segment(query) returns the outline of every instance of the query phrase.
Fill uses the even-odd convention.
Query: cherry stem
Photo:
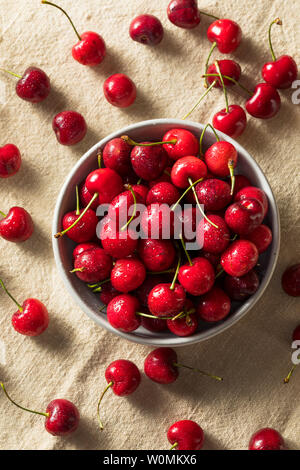
[[[175,368],[176,367],[179,367],[186,368],[193,371],[212,378],[218,381],[223,381],[223,378],[222,378],[218,376],[213,375],[209,373],[196,368],[179,363],[174,363]]]
[[[154,315],[143,313],[145,312],[136,312],[136,316],[137,315],[144,317],[154,319],[167,320],[171,320],[174,318],[172,317],[159,317]],[[183,312],[179,313],[181,314],[185,313]]]
[[[219,278],[224,272],[224,270],[222,267],[221,270],[216,274],[215,279]]]
[[[82,268],[76,268],[70,271],[70,273],[82,272],[87,268],[83,267],[80,267]]]
[[[228,98],[227,89],[224,83],[223,76],[222,76],[218,61],[216,61],[215,64],[218,74],[219,72],[220,79],[222,86],[224,94],[226,106],[226,112],[229,113],[229,107]]]
[[[2,68],[0,68],[1,71],[9,74],[17,78],[21,79],[22,77],[19,75],[15,73]]]
[[[276,57],[274,51],[272,43],[271,33],[272,27],[275,24],[282,26],[282,22],[280,18],[277,18],[270,24],[269,28],[268,35],[269,44],[272,57],[273,61],[276,61]]]
[[[142,181],[142,178],[140,178],[137,182],[137,183],[135,184],[140,185]]]
[[[59,238],[63,236],[79,222],[85,214],[96,199],[98,197],[98,193],[95,193],[92,198],[88,205],[85,208],[73,224],[63,231],[58,233],[54,235],[55,238]]]
[[[231,184],[231,190],[230,194],[233,195],[235,184],[234,166],[234,164],[233,160],[229,160],[228,164],[229,172],[230,170]]]
[[[147,274],[150,275],[156,275],[163,274],[174,273],[174,269],[168,269],[170,270],[158,271],[147,271]]]
[[[179,445],[177,444],[179,443],[175,442],[170,449],[170,451],[177,447]]]
[[[99,312],[101,312],[105,310],[106,307],[107,309],[107,305],[104,304],[103,306],[99,308]]]
[[[188,317],[190,314],[195,313],[196,310],[193,308],[188,311],[183,311],[176,315],[177,316],[172,317],[172,321],[174,321],[181,318]]]
[[[121,231],[124,231],[130,224],[135,217],[136,215],[136,208],[137,202],[135,193],[131,186],[132,185],[128,185],[128,189],[131,193],[133,197],[134,203],[134,207],[132,215],[128,221],[121,229]]]
[[[179,253],[177,265],[175,273],[170,287],[170,290],[174,290],[175,286],[175,285],[179,271],[180,266],[181,262],[181,253]]]
[[[180,234],[180,239],[183,249],[188,260],[190,266],[193,266],[193,264],[190,256],[186,248],[186,246],[182,236],[182,234]]]
[[[44,0],[41,1],[42,4],[46,4],[54,7],[58,9],[62,12],[64,13],[64,14],[68,19],[71,25],[72,26],[75,33],[80,41],[81,41],[81,37],[76,29],[74,24],[70,17],[65,10],[61,7],[51,2]]]
[[[76,215],[79,216],[80,214],[80,207],[79,194],[78,185],[76,185]]]
[[[197,102],[191,110],[182,118],[183,120],[187,119],[198,106],[200,103],[210,91],[214,86],[216,84],[217,80],[214,80],[214,81],[201,96]]]
[[[212,18],[216,20],[219,20],[220,18],[215,16],[215,15],[210,14],[205,12],[201,10],[199,10],[199,13],[205,16],[207,16]]]
[[[166,144],[174,144],[174,146],[177,142],[177,139],[173,139],[169,141],[154,142],[148,143],[138,143],[131,139],[129,136],[125,135],[120,138],[129,144],[129,145],[133,146],[148,147]]]
[[[104,284],[110,281],[111,279],[109,278],[107,279],[106,279],[100,282],[93,284],[88,284],[88,287],[92,289],[94,289],[100,287]]]
[[[190,185],[183,193],[176,203],[172,206],[171,211],[174,211],[177,206],[184,197],[190,190],[191,188],[200,182],[203,181],[204,178],[200,178]]]
[[[0,211],[0,214],[4,217],[6,217],[6,214],[4,212]]]
[[[222,77],[234,83],[234,84],[239,86],[240,88],[251,96],[252,94],[249,89],[248,89],[238,81],[231,77],[222,74]],[[203,77],[219,77],[219,74],[204,74]]]
[[[0,278],[0,285],[6,293],[13,301],[18,307],[21,313],[22,311],[23,313],[23,308],[15,299],[9,292],[5,286],[2,280]]]
[[[189,182],[192,187],[192,190],[197,204],[199,210],[202,215],[207,221],[208,222],[217,229],[220,228],[210,220],[206,215],[203,210],[201,206],[195,189],[194,186],[192,186],[192,181],[189,177]]]
[[[0,381],[0,385],[4,392],[6,396],[12,404],[13,404],[19,408],[25,411],[35,414],[41,415],[47,418],[49,417],[49,413],[39,412],[26,408],[18,404],[13,400],[12,399],[7,392],[5,387],[3,383],[1,382]]]
[[[98,164],[98,168],[101,169],[102,167],[102,154],[101,150],[99,150],[97,156]]]
[[[289,373],[285,379],[282,381],[286,384],[288,384],[293,373],[296,368],[296,365],[293,365],[293,366]]]
[[[205,73],[207,73],[208,68],[210,59],[212,54],[214,50],[217,45],[217,44],[218,43],[214,42],[211,47],[209,54],[206,61],[205,68]],[[207,79],[205,77],[205,85],[206,89],[208,87],[207,83]]]
[[[213,126],[209,123],[204,127],[204,128],[200,137],[200,149],[199,151],[201,156],[205,155],[204,154],[202,149],[203,147],[203,141],[205,133],[208,127],[210,127],[215,135],[217,141],[218,141],[219,143],[220,139],[216,131]]]
[[[98,415],[99,426],[101,430],[101,432],[104,428],[103,424],[100,417],[100,406],[103,398],[106,393],[113,384],[113,382],[111,381],[104,390],[99,399],[97,407],[97,417]]]

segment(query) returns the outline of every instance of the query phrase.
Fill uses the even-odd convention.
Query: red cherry
[[[185,129],[172,129],[165,134],[162,141],[169,141],[174,140],[177,142],[174,144],[164,144],[163,146],[167,153],[170,159],[176,160],[182,157],[191,156],[196,156],[199,151],[199,143],[196,137],[189,131]]]
[[[131,153],[131,162],[134,172],[141,178],[147,181],[154,180],[159,177],[167,166],[167,154],[164,149],[162,145],[152,146],[145,146],[145,147],[137,145],[133,149]],[[151,142],[142,142],[142,144],[148,144]]]
[[[1,212],[0,213],[4,218],[0,222],[0,236],[6,240],[12,242],[16,243],[23,242],[27,240],[32,236],[34,229],[33,221],[29,213],[25,209],[16,206],[10,209],[7,215]]]
[[[114,197],[121,193],[123,190],[123,182],[121,176],[113,170],[109,168],[104,168],[102,169],[98,169],[94,171],[89,174],[86,180],[86,186],[88,191],[93,195],[98,192],[99,196],[99,200],[101,204],[108,203],[112,201]]]
[[[111,220],[106,217],[102,221],[102,227],[100,233],[100,238],[105,252],[113,257],[118,259],[125,258],[133,253],[137,247],[138,240],[135,237],[135,233],[131,230],[127,228],[122,231],[117,231],[113,226]]]
[[[293,333],[292,337],[293,341],[297,341],[300,340],[300,325],[298,325],[293,332]]]
[[[7,144],[0,148],[0,178],[7,178],[16,174],[19,170],[21,166],[21,155],[19,149],[15,145],[11,144]]]
[[[140,200],[142,201],[143,202],[141,203],[146,205],[146,200],[149,189],[148,187],[140,184],[135,184],[137,185],[132,185],[132,189],[135,193],[135,194],[140,196]]]
[[[148,354],[144,362],[144,371],[148,378],[157,383],[164,384],[168,384],[173,383],[177,379],[179,374],[178,369],[176,365],[178,360],[176,352],[171,348],[157,348]]]
[[[80,186],[79,189],[79,194],[81,205],[84,207],[86,207],[90,202],[93,197],[93,196],[88,190],[84,181]],[[99,203],[99,202],[96,198],[91,205],[90,208],[95,211],[97,210]]]
[[[112,299],[113,299],[119,295],[120,295],[120,292],[113,288],[110,282],[106,282],[108,283],[104,283],[101,287],[100,295],[99,297],[101,302],[103,302],[103,304],[108,305]]]
[[[66,233],[69,238],[77,243],[82,243],[90,241],[95,237],[98,220],[96,214],[92,209],[88,209],[81,219],[74,227],[69,229]],[[83,210],[80,210],[78,215],[76,210],[68,213],[64,216],[62,221],[63,231],[67,230],[70,227],[77,221],[78,217],[82,214]]]
[[[14,73],[5,70],[5,72],[9,73],[19,79],[16,85],[16,92],[19,97],[24,100],[33,103],[38,103],[44,101],[48,96],[51,90],[51,87],[49,78],[45,72],[39,68],[35,67],[28,67],[25,71],[22,77]]]
[[[74,270],[71,272],[75,272],[79,279],[85,282],[92,283],[96,283],[107,279],[110,275],[113,266],[111,257],[101,248],[98,247],[91,250],[85,251],[76,257],[74,261]]]
[[[231,302],[228,296],[223,290],[218,287],[214,286],[209,292],[202,296],[198,305],[197,312],[200,317],[204,320],[208,322],[217,322],[227,317],[230,311],[231,306]]]
[[[168,440],[172,444],[172,448],[176,448],[178,450],[199,450],[203,447],[204,437],[204,433],[202,429],[198,424],[193,421],[189,420],[182,420],[174,423],[169,429],[167,435]]]
[[[173,320],[167,320],[167,324],[168,328],[171,332],[177,336],[182,337],[187,337],[192,335],[197,331],[198,327],[198,319],[196,314],[191,314],[186,317],[180,318]]]
[[[264,218],[263,206],[258,200],[254,199],[243,199],[239,201],[234,203],[228,207],[225,213],[225,220],[228,226],[233,232],[243,236],[250,234],[256,228],[261,224]]]
[[[127,293],[132,291],[136,289],[142,285],[146,277],[146,270],[142,262],[137,259],[133,258],[126,259],[121,259],[117,260],[112,270],[111,275],[111,283],[114,288],[119,291],[123,293]]]
[[[266,251],[271,244],[272,242],[272,232],[268,226],[264,225],[260,225],[254,229],[251,233],[246,236],[246,238],[256,245],[257,248],[259,253],[260,254]]]
[[[158,318],[154,318],[142,317],[141,320],[141,326],[142,326],[149,331],[157,333],[164,331],[167,329],[167,325],[166,320],[165,320]]]
[[[200,215],[200,211],[199,211],[198,207],[185,207],[179,217],[179,219],[181,223],[181,233],[184,241],[186,241],[190,242],[195,240],[196,235],[197,219]]]
[[[150,204],[144,211],[141,218],[141,228],[145,238],[160,239],[168,239],[173,236],[174,230],[174,213],[168,205],[164,204]]]
[[[88,251],[93,250],[96,248],[99,248],[99,245],[96,243],[91,242],[87,243],[79,243],[73,251],[73,260],[74,260],[80,255],[84,252]]]
[[[207,173],[207,168],[204,162],[198,158],[193,156],[187,156],[179,159],[175,162],[172,168],[171,175],[171,179],[173,184],[178,187],[184,189],[191,185],[190,181],[194,182],[202,178],[206,177]]]
[[[218,66],[219,64],[220,71],[223,76],[228,76],[232,78],[236,81],[240,80],[241,72],[241,68],[239,64],[233,60],[224,59],[218,61]],[[210,76],[206,78],[208,84],[210,85],[215,81],[215,88],[222,88],[222,83],[220,78]],[[215,64],[211,64],[208,68],[206,74],[217,74],[218,72]],[[235,85],[233,81],[229,80],[224,77],[223,80],[226,87]]]
[[[161,182],[154,185],[149,191],[147,195],[146,201],[146,205],[149,205],[153,203],[166,204],[171,206],[176,203],[180,196],[179,192],[176,187],[172,184],[168,182]]]
[[[109,206],[108,215],[109,218],[116,221],[116,222],[122,229],[122,223],[124,226],[126,222],[133,216],[134,208],[135,203],[139,204],[143,203],[142,199],[139,195],[134,193],[134,197],[132,192],[129,190],[119,194],[114,198]]]
[[[205,258],[216,268],[220,265],[220,255],[216,254],[214,254],[207,252],[203,250],[201,250],[200,253],[201,256]]]
[[[264,218],[267,214],[268,210],[268,199],[264,191],[254,186],[246,186],[248,187],[243,187],[235,196],[235,201],[240,201],[244,199],[255,199],[259,201],[262,205],[264,210]]]
[[[148,306],[150,311],[154,316],[161,317],[165,317],[174,316],[178,314],[183,310],[186,298],[185,292],[182,286],[178,284],[174,284],[174,289],[171,289],[171,284],[167,283],[162,283],[154,287],[149,294],[148,299]]]
[[[167,9],[168,19],[175,25],[181,28],[187,29],[191,29],[196,27],[200,23],[201,19],[200,13],[197,4],[197,0],[172,0],[169,4]]]
[[[299,297],[300,295],[300,264],[296,264],[287,268],[284,273],[283,272],[281,283],[282,281],[282,287],[287,294],[294,297]]]
[[[87,132],[87,126],[84,117],[80,113],[73,111],[63,111],[55,116],[53,120],[52,126],[55,133],[58,141],[61,145],[70,146],[74,145],[80,142],[85,136]]]
[[[233,168],[237,165],[238,154],[235,148],[231,143],[224,141],[220,141],[213,144],[205,153],[205,161],[209,171],[215,175],[222,177],[227,177],[230,173],[230,164]]]
[[[242,175],[236,175],[235,178],[235,185],[233,195],[234,199],[236,195],[241,189],[242,189],[248,186],[251,186],[251,182],[250,181],[246,176]]]
[[[138,246],[138,252],[139,256],[145,265],[148,270],[155,272],[168,270],[172,265],[175,259],[175,249],[173,243],[169,240],[144,239],[140,239]]]
[[[108,102],[114,106],[121,108],[125,108],[131,106],[134,102],[136,98],[136,87],[133,81],[127,76],[124,74],[118,73],[111,76],[105,80],[103,87],[104,95]]]
[[[252,96],[248,99],[245,106],[248,113],[254,117],[261,119],[268,119],[273,117],[279,112],[281,105],[281,99],[279,94],[275,88],[270,85],[266,83],[261,83],[256,86]]]
[[[249,450],[284,450],[285,446],[283,438],[279,433],[279,432],[274,429],[270,428],[264,428],[254,433],[250,440],[249,445]]]
[[[239,137],[244,131],[246,127],[247,123],[247,119],[246,114],[242,107],[235,105],[230,105],[227,112],[225,108],[218,112],[214,115],[212,123],[214,128],[220,131],[233,138]]]
[[[116,329],[125,332],[131,332],[137,329],[140,325],[141,321],[140,316],[136,315],[139,304],[138,300],[134,297],[128,294],[124,294],[116,297],[108,304],[107,309],[107,318],[110,324]]]
[[[209,41],[213,43],[217,42],[217,46],[220,52],[225,54],[234,52],[240,44],[242,36],[242,31],[238,24],[233,21],[229,19],[218,19],[209,26],[207,32],[207,36]]]
[[[221,264],[225,272],[231,276],[235,276],[239,277],[243,276],[253,269],[257,263],[259,254],[257,249],[255,245],[251,242],[247,240],[237,240],[230,245],[223,253],[221,257]]]
[[[154,186],[159,183],[164,182],[172,183],[171,180],[170,174],[171,172],[171,167],[166,167],[164,171],[159,177],[154,180],[150,181],[149,182],[148,184],[150,189]]]
[[[213,267],[209,261],[204,258],[198,257],[191,260],[192,264],[186,264],[180,267],[178,276],[178,280],[180,283],[188,293],[195,296],[199,296],[204,294],[208,292],[213,286],[215,279],[215,272]]]
[[[136,293],[141,305],[144,307],[148,307],[148,296],[152,289],[159,284],[165,281],[165,275],[156,275],[152,275],[147,277],[142,285],[137,289]],[[144,318],[146,318],[147,317],[142,317],[142,323]]]
[[[130,36],[133,40],[142,44],[149,45],[153,46],[158,44],[162,41],[164,33],[163,27],[160,21],[157,17],[147,14],[143,14],[145,15],[140,15],[133,19],[130,25],[129,32]]]
[[[224,181],[215,178],[211,178],[197,184],[195,188],[200,204],[203,204],[206,211],[217,211],[221,210],[227,206],[230,202],[232,197],[230,193],[230,186]]]
[[[112,169],[118,173],[123,176],[128,175],[131,169],[130,155],[131,151],[131,146],[121,138],[116,138],[109,141],[105,146],[103,152],[103,160],[105,167]]]
[[[245,275],[241,277],[234,277],[226,275],[224,279],[224,288],[226,292],[232,300],[239,301],[243,301],[247,299],[256,292],[259,286],[259,279],[256,273],[252,270]]]
[[[216,228],[210,223],[205,220],[197,226],[197,239],[199,246],[202,246],[203,250],[213,254],[217,254],[221,253],[226,249],[229,244],[230,240],[230,232],[227,225],[222,217],[218,216],[219,215],[209,214],[210,220],[219,228]]]

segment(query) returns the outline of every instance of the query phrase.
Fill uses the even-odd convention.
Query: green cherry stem
[[[81,268],[76,268],[70,271],[70,273],[83,272],[85,272],[83,271],[87,268],[83,267],[79,267]]]
[[[201,178],[197,180],[190,185],[183,193],[176,203],[172,206],[171,211],[174,211],[175,209],[184,197],[190,190],[194,186],[198,183],[204,180]]]
[[[0,211],[0,215],[3,215],[1,216],[6,217],[6,214],[4,212]]]
[[[190,266],[193,266],[193,264],[189,254],[186,248],[186,246],[182,236],[182,234],[180,234],[180,239],[183,249],[188,260]]]
[[[272,27],[275,24],[282,26],[282,22],[280,18],[277,18],[273,21],[272,21],[269,27],[268,33],[268,37],[270,49],[273,61],[276,61],[276,57],[274,51],[272,43],[271,33]]]
[[[168,269],[170,270],[160,271],[147,271],[147,274],[150,275],[157,275],[164,274],[173,273],[175,272],[174,269]]]
[[[229,76],[225,75],[222,74],[222,77],[232,82],[236,85],[238,86],[244,91],[251,96],[252,96],[252,94],[249,89],[248,89],[238,81]],[[203,77],[219,77],[219,74],[204,74]]]
[[[5,292],[17,306],[18,307],[20,312],[23,312],[23,308],[10,293],[7,289],[3,281],[0,278],[0,285],[3,289]]]
[[[170,450],[170,451],[175,449],[178,445],[178,444],[176,441],[169,450]]]
[[[170,290],[174,290],[175,289],[175,285],[179,271],[181,262],[181,253],[179,253],[177,265],[175,273],[170,287]]]
[[[98,402],[97,409],[97,413],[99,425],[101,432],[104,428],[104,427],[100,417],[100,406],[103,398],[107,391],[113,386],[113,382],[112,381],[108,383],[108,384],[101,395]]]
[[[201,10],[199,10],[199,13],[205,16],[212,18],[216,20],[219,20],[220,18],[215,16],[215,15],[210,14],[205,12]]]
[[[1,382],[0,381],[0,385],[5,394],[9,401],[17,407],[23,410],[34,414],[41,415],[47,418],[49,417],[49,413],[39,412],[26,408],[18,404],[11,398],[7,392],[5,387],[3,383]]]
[[[203,210],[201,206],[195,189],[194,186],[192,186],[192,181],[189,177],[189,182],[192,187],[192,190],[197,204],[198,208],[200,212],[207,222],[208,222],[217,229],[220,228],[210,220],[206,215]]]
[[[109,278],[107,279],[106,279],[100,282],[93,284],[88,284],[88,287],[91,289],[99,288],[100,287],[104,284],[108,282],[110,282],[111,279]]]
[[[134,207],[132,215],[128,221],[121,229],[121,231],[124,231],[130,224],[135,217],[136,215],[136,210],[137,202],[135,193],[132,188],[131,185],[128,185],[128,189],[131,193],[133,197],[134,205]]]
[[[219,278],[224,272],[224,270],[222,267],[219,272],[216,274],[215,279]]]
[[[174,321],[178,319],[186,317],[188,318],[190,314],[195,313],[196,310],[193,308],[188,311],[183,311],[178,314],[175,316],[171,318],[173,322]]]
[[[148,143],[140,143],[136,142],[126,135],[125,135],[120,138],[129,144],[129,145],[133,146],[148,147],[161,145],[166,144],[174,144],[174,146],[177,142],[177,139],[173,139],[169,141],[154,142]]]
[[[0,71],[7,73],[17,78],[21,79],[22,77],[19,75],[15,73],[2,68],[0,68]]]
[[[64,13],[64,14],[68,19],[75,33],[79,40],[80,41],[81,41],[81,37],[78,32],[73,22],[70,17],[67,13],[63,8],[59,6],[54,3],[44,0],[41,1],[42,4],[46,4],[54,7],[58,9],[62,12]]]
[[[217,81],[218,80],[214,80],[214,81],[201,96],[194,106],[193,107],[182,119],[183,120],[187,119],[198,106],[200,103],[206,96],[211,90],[214,86]]]
[[[223,381],[223,378],[222,378],[218,376],[213,375],[207,372],[200,370],[200,369],[189,366],[179,363],[174,363],[174,366],[177,367],[186,368],[195,372],[199,373],[199,374],[207,376],[212,378],[218,381]]]
[[[80,214],[80,208],[79,193],[78,185],[76,185],[76,215],[79,216]]]
[[[293,366],[290,371],[288,375],[287,376],[283,381],[285,384],[288,384],[293,374],[295,369],[296,369],[296,365],[293,365]]]
[[[101,169],[102,167],[102,154],[101,150],[99,150],[97,156],[98,164],[98,168]]]
[[[88,210],[93,203],[97,198],[99,194],[97,193],[95,193],[92,198],[88,205],[87,205],[83,211],[73,224],[63,231],[58,233],[54,235],[55,238],[59,238],[63,236],[79,222]]]
[[[217,45],[217,44],[218,43],[214,42],[211,47],[210,51],[205,64],[205,73],[207,73],[208,68],[210,59],[212,54],[214,50]],[[207,80],[205,77],[205,85],[206,89],[208,87]]]
[[[216,131],[213,126],[209,123],[207,124],[206,124],[201,134],[199,144],[200,142],[200,149],[199,151],[201,156],[203,156],[204,155],[203,150],[203,141],[205,133],[208,127],[210,127],[215,135],[217,141],[218,141],[219,143],[220,139]]]
[[[167,320],[171,320],[174,318],[172,317],[159,317],[154,315],[143,313],[145,312],[138,312],[137,310],[136,315],[144,317],[154,319]],[[185,312],[180,312],[180,315],[184,313]]]
[[[233,195],[235,184],[234,166],[234,164],[233,160],[229,160],[228,164],[229,172],[230,170],[231,184],[231,190],[230,194]]]
[[[229,107],[228,98],[227,89],[224,83],[223,76],[222,76],[218,61],[216,59],[215,64],[216,68],[218,73],[219,73],[220,79],[222,86],[225,99],[226,107],[226,112],[229,113]]]

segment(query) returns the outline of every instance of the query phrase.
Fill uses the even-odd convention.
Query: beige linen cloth
[[[206,435],[205,449],[245,449],[252,433],[260,427],[271,426],[281,431],[290,449],[300,449],[300,370],[296,371],[289,385],[283,385],[282,380],[291,366],[291,332],[300,321],[299,299],[285,296],[279,280],[285,267],[300,260],[299,214],[299,106],[292,103],[292,90],[282,92],[282,109],[275,119],[266,122],[250,118],[246,132],[239,140],[258,162],[268,177],[280,208],[282,228],[282,243],[278,266],[268,289],[252,311],[235,326],[211,340],[178,350],[180,361],[224,376],[223,384],[182,370],[177,382],[168,386],[160,386],[143,377],[140,388],[129,399],[119,398],[109,391],[103,401],[102,412],[105,429],[101,434],[97,425],[96,408],[98,397],[105,385],[104,372],[110,362],[119,358],[131,358],[142,370],[144,358],[151,349],[125,341],[97,326],[74,303],[59,278],[51,249],[51,223],[57,195],[68,173],[85,151],[110,132],[140,120],[162,117],[180,118],[190,109],[204,89],[201,76],[210,46],[205,33],[210,21],[203,17],[201,25],[192,31],[179,29],[168,21],[166,13],[168,1],[132,0],[125,2],[118,0],[59,0],[59,4],[66,8],[80,32],[94,30],[102,34],[108,46],[105,62],[96,68],[83,67],[72,59],[71,50],[76,38],[66,18],[55,8],[41,5],[39,0],[0,0],[0,66],[21,74],[27,66],[34,64],[44,69],[51,77],[53,89],[51,97],[43,104],[32,105],[21,100],[14,94],[15,79],[1,73],[0,145],[13,141],[21,150],[24,161],[21,170],[15,177],[0,182],[0,209],[5,212],[13,205],[22,205],[32,213],[36,229],[34,236],[27,243],[16,245],[0,240],[0,275],[19,302],[32,295],[47,304],[51,318],[49,329],[39,338],[32,339],[16,334],[11,325],[11,314],[16,310],[10,299],[1,290],[0,338],[1,342],[0,377],[15,400],[38,411],[44,411],[49,401],[62,397],[72,400],[79,408],[82,417],[78,431],[68,438],[54,438],[44,430],[44,418],[17,410],[0,392],[0,449],[169,449],[165,431],[176,419],[193,419],[203,427]],[[288,53],[299,63],[299,4],[297,0],[214,1],[202,0],[198,6],[216,15],[235,19],[243,29],[243,42],[235,55],[243,70],[243,83],[250,87],[261,80],[260,68],[270,57],[267,42],[267,30],[270,21],[280,14],[284,23],[282,28],[274,26],[273,41],[277,55]],[[77,110],[86,117],[89,129],[87,136],[79,145],[69,148],[58,145],[51,127],[54,114],[67,109]],[[135,105],[124,111],[106,103],[102,90],[103,80],[116,71],[127,73],[137,83],[138,97]],[[158,47],[148,48],[134,42],[128,36],[129,25],[134,16],[146,12],[159,16],[165,28],[165,38]],[[196,122],[209,122],[216,111],[225,106],[222,91],[214,90],[192,116]],[[230,103],[243,103],[244,99],[237,90],[230,92]]]

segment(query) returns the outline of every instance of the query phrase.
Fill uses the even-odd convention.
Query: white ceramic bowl
[[[171,346],[176,347],[199,342],[212,337],[230,327],[246,314],[256,303],[267,287],[274,271],[279,252],[280,240],[280,225],[278,209],[270,186],[260,167],[241,145],[232,139],[219,132],[221,138],[230,142],[236,147],[239,157],[236,173],[241,173],[248,177],[253,185],[257,186],[264,190],[269,200],[269,211],[267,217],[267,222],[273,233],[273,241],[267,252],[260,256],[260,270],[262,278],[258,291],[241,305],[233,304],[231,313],[227,318],[216,324],[203,324],[203,329],[190,337],[182,338],[167,332],[153,333],[141,327],[132,333],[124,333],[114,329],[107,320],[105,312],[99,313],[100,304],[99,297],[91,292],[89,288],[74,275],[69,273],[72,268],[72,252],[75,244],[66,237],[58,239],[53,238],[53,247],[56,263],[60,274],[70,294],[82,310],[99,325],[111,332],[129,340],[138,343],[156,346]],[[125,134],[130,136],[136,141],[151,140],[155,141],[160,140],[167,131],[173,128],[184,128],[189,130],[199,138],[204,126],[197,123],[173,119],[157,119],[137,123],[122,129],[106,137],[88,151],[78,162],[67,177],[58,197],[53,220],[53,235],[61,230],[61,226],[63,215],[75,207],[75,186],[83,181],[91,170],[96,169],[97,161],[96,155],[99,148],[103,149],[108,141]],[[204,149],[216,141],[212,132],[209,128],[205,134]]]

